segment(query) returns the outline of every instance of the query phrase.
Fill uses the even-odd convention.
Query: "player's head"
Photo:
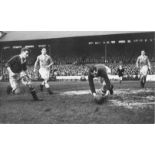
[[[29,56],[29,52],[30,52],[28,48],[23,48],[22,47],[20,56],[25,59]]]
[[[122,69],[122,65],[119,65],[119,69]]]
[[[92,66],[91,69],[92,74],[95,76],[97,75],[97,68],[94,66]]]
[[[47,53],[46,47],[45,49],[44,47],[41,51],[42,56],[43,55],[46,55]]]
[[[143,56],[145,55],[145,51],[143,49],[141,52],[142,57]]]

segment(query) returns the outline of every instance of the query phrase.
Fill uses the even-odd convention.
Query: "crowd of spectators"
[[[65,64],[74,64],[76,62],[79,64],[84,64],[99,63],[119,63],[121,61],[125,63],[134,63],[136,62],[136,58],[138,57],[131,57],[133,58],[128,57],[130,58],[124,56],[110,57],[106,57],[106,58],[103,56],[94,56],[96,57],[90,56],[85,57],[87,56],[80,57],[76,56],[69,57],[69,56],[67,57],[53,57],[54,63],[58,65]]]
[[[133,57],[132,59],[133,61],[130,59],[130,63],[127,63],[129,59],[129,58],[121,57],[107,57],[105,61],[105,57],[79,57],[75,56],[73,57],[55,57],[53,58],[54,62],[54,64],[51,70],[51,78],[53,75],[62,76],[87,76],[88,74],[88,66],[91,64],[95,64],[99,63],[106,64],[109,68],[110,66],[113,75],[115,75],[117,74],[117,70],[121,62],[122,64],[123,62],[123,68],[125,68],[125,76],[136,75],[138,74],[135,64],[136,57]],[[36,79],[36,75],[37,76],[39,75],[34,74],[33,69],[33,63],[29,63],[34,60],[30,59],[32,61],[29,61],[28,66],[28,72],[32,79]],[[0,77],[2,77],[2,74],[4,79],[8,79],[8,74],[5,66],[3,62],[0,62],[1,66],[3,66],[3,70],[0,70]],[[151,72],[151,74],[155,74],[154,72]]]

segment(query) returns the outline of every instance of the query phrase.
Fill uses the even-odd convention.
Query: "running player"
[[[142,49],[141,54],[137,59],[136,64],[137,69],[139,69],[140,75],[140,84],[143,89],[145,85],[148,72],[149,71],[151,71],[151,66],[148,56],[145,55],[145,51],[143,50]]]
[[[123,79],[124,71],[125,71],[123,67],[121,66],[123,65],[119,65],[119,68],[117,69],[117,73],[119,77],[120,83],[121,84]]]
[[[39,66],[39,73],[41,77],[43,80],[43,81],[40,85],[40,90],[43,91],[43,90],[44,85],[47,90],[49,94],[53,94],[53,93],[50,88],[50,85],[48,83],[50,76],[50,69],[51,67],[54,63],[52,59],[48,54],[47,56],[47,52],[46,48],[43,48],[41,51],[41,55],[38,56],[34,66],[34,72],[36,72],[38,64]]]
[[[102,64],[95,64],[97,65],[92,65],[89,69],[88,79],[91,92],[94,98],[95,96],[96,98],[96,92],[94,84],[94,78],[96,77],[100,77],[100,81],[102,85],[102,91],[105,95],[105,97],[111,95],[109,94],[113,94],[113,86],[110,81],[108,76],[108,72],[109,73],[111,72],[110,68],[109,68],[106,66]]]
[[[27,73],[27,67],[26,62],[29,55],[29,49],[25,48],[22,48],[21,51],[22,52],[18,55],[16,55],[10,59],[7,63],[7,68],[9,76],[9,80],[10,84],[7,88],[7,93],[9,94],[11,93],[16,94],[20,92],[19,89],[20,91],[20,83],[23,82],[21,83],[28,87],[32,96],[35,101],[38,101],[43,99],[39,99],[34,88],[31,83],[31,81]]]

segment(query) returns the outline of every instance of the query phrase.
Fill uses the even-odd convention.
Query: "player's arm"
[[[51,57],[49,58],[50,64],[48,66],[49,69],[54,63],[53,59]]]
[[[88,76],[88,79],[90,90],[93,96],[95,97],[96,95],[95,85],[94,84],[93,77],[90,73]]]
[[[94,82],[94,77],[95,77],[97,73],[96,72],[96,68],[93,66],[92,65],[89,69],[88,74],[88,79],[90,90],[93,96],[95,97],[96,96],[96,92]]]
[[[147,58],[148,66],[149,70],[151,70],[151,64],[148,57]]]
[[[14,76],[15,74],[15,72],[14,74],[9,66],[8,65],[7,70],[10,76]]]
[[[35,60],[34,69],[34,73],[36,70],[39,62],[39,58],[38,56],[36,62]]]
[[[139,63],[140,57],[138,57],[136,63],[136,68],[139,68]]]

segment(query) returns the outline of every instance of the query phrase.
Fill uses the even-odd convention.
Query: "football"
[[[18,88],[13,92],[17,95],[21,94],[21,90],[22,89]]]
[[[100,94],[98,94],[94,97],[94,101],[98,104],[102,104],[106,102],[106,97]]]

